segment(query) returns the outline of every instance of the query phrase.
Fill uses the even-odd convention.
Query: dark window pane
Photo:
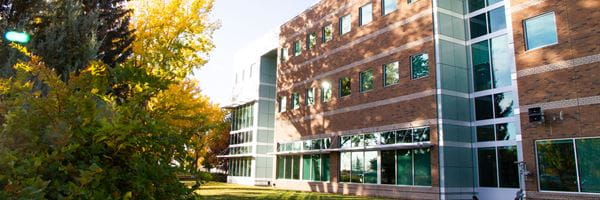
[[[494,141],[494,126],[492,125],[487,125],[485,126],[479,126],[476,128],[477,136],[477,141],[479,142]]]
[[[600,193],[600,138],[594,138],[592,139],[580,139],[576,140],[576,144],[578,157],[578,163],[581,186],[581,192],[585,192]]]
[[[505,140],[515,140],[516,138],[516,125],[513,123],[507,123],[503,124],[497,124],[496,127],[496,140],[500,141]]]
[[[340,173],[340,181],[343,182],[350,182],[351,168],[351,159],[352,161],[351,153],[349,152],[344,152],[340,153],[341,162]]]
[[[554,44],[558,42],[556,23],[555,19],[555,15],[552,11],[552,13],[543,14],[543,15],[529,19],[525,21],[525,28],[527,44],[527,49],[532,49],[549,45]]]
[[[322,145],[323,147],[322,142],[324,142],[320,139],[316,140],[312,140],[312,149],[315,150],[322,149]]]
[[[312,156],[312,172],[311,174],[312,180],[316,181],[320,181],[321,175],[321,165],[320,160],[321,162],[320,155],[318,154]]]
[[[360,73],[360,91],[363,92],[371,90],[374,88],[373,73],[373,69],[366,71]]]
[[[412,79],[416,79],[428,76],[429,74],[428,55],[429,54],[423,54],[419,55],[416,55],[411,57],[411,77]]]
[[[398,150],[397,153],[397,184],[400,185],[413,185],[413,167],[412,163],[413,161],[412,150]]]
[[[413,142],[428,142],[430,141],[429,136],[430,136],[430,132],[429,127],[425,127],[427,128],[423,128],[413,129]]]
[[[396,180],[395,171],[395,164],[396,160],[395,155],[395,151],[391,150],[393,151],[381,151],[381,165],[382,163],[381,170],[381,183],[384,184],[395,184],[395,178]]]
[[[468,4],[469,12],[473,12],[480,9],[485,7],[485,0],[468,0]]]
[[[327,149],[331,148],[331,138],[324,138],[323,141],[324,144],[323,149]]]
[[[408,130],[400,130],[396,132],[396,137],[397,135],[396,142],[397,143],[411,143],[413,142],[412,137],[412,130],[410,129],[406,129]]]
[[[474,91],[480,91],[484,90],[491,89],[491,81],[490,62],[489,45],[487,40],[472,45],[472,55],[474,86]]]
[[[364,179],[364,183],[377,183],[377,171],[378,173],[377,167],[378,169],[377,162],[378,152],[376,151],[368,151],[364,153],[365,155],[365,166]]]
[[[356,183],[363,183],[364,179],[364,171],[365,167],[364,152],[352,152],[352,165],[351,178],[351,182]]]
[[[321,180],[324,181],[329,181],[330,179],[330,158],[329,154],[323,154],[321,158],[322,170],[322,176]]]
[[[556,140],[552,141],[547,141],[537,142],[537,147],[540,188],[541,190],[550,191],[565,191],[576,192],[578,191],[574,149],[573,148],[573,140]]]
[[[431,160],[430,149],[415,149],[414,152],[414,183],[415,185],[426,186],[431,186]]]
[[[479,148],[478,151],[478,163],[479,177],[479,181],[480,187],[497,187],[497,179],[496,156],[496,152],[495,148]]]
[[[288,156],[286,156],[285,159],[285,179],[291,179],[292,177],[292,157]]]
[[[498,147],[498,161],[499,177],[500,187],[511,188],[519,188],[519,180],[518,167],[516,163],[517,159],[517,150],[514,146],[512,147]]]
[[[470,18],[470,33],[471,39],[473,39],[484,35],[487,34],[487,23],[486,14],[484,13],[481,14],[474,17]]]
[[[475,98],[476,116],[476,120],[481,120],[492,119],[494,115],[493,114],[493,108],[492,97],[491,95],[489,96],[484,96]]]
[[[293,171],[293,176],[292,178],[297,180],[300,179],[300,156],[293,156],[293,165],[292,163]]]
[[[311,156],[309,155],[304,155],[303,158],[303,176],[303,180],[311,180],[311,161]]]
[[[389,144],[395,144],[396,135],[394,131],[390,131],[390,132],[381,133],[381,141],[380,141],[382,145]]]
[[[340,96],[342,97],[347,96],[351,94],[351,79],[348,77],[344,77],[339,80]]]
[[[506,18],[505,11],[504,7],[499,7],[489,12],[489,32],[492,33],[496,31],[501,30],[506,28]]]
[[[500,94],[495,94],[494,97],[495,104],[494,102],[495,113],[495,117],[497,118],[508,117],[513,116],[513,110],[514,102],[513,98],[512,93],[502,93]]]

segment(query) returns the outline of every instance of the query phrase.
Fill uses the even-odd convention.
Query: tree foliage
[[[198,155],[204,155],[207,149],[205,143],[218,131],[227,126],[221,109],[202,95],[196,82],[184,78],[207,60],[205,55],[212,47],[210,36],[215,27],[206,17],[212,7],[212,1],[197,0],[187,1],[172,0],[164,4],[157,1],[151,6],[132,7],[135,21],[127,31],[133,30],[132,54],[120,63],[121,53],[113,54],[114,67],[101,56],[101,43],[94,31],[81,30],[75,25],[90,25],[102,30],[103,24],[90,21],[89,6],[73,0],[48,1],[61,6],[59,10],[73,11],[69,13],[54,12],[52,22],[26,31],[46,34],[46,38],[24,46],[2,42],[2,51],[14,54],[14,64],[10,65],[11,75],[0,77],[0,178],[0,199],[192,199],[198,184],[190,188],[180,183],[176,174],[196,174],[199,163]],[[58,30],[67,30],[71,34],[81,34],[78,43],[59,36]],[[163,20],[162,25],[149,28],[140,25],[156,20]],[[66,55],[61,62],[54,62],[55,57],[49,51]],[[167,25],[166,21],[171,18],[180,21],[181,26]],[[27,20],[36,18],[25,17],[35,12],[15,14]],[[171,12],[162,11],[157,7],[170,5]],[[65,41],[51,45],[52,38]],[[120,12],[114,11],[114,16],[121,16]],[[40,84],[48,89],[39,90]],[[100,17],[102,12],[95,12]],[[190,40],[204,38],[197,41]]]

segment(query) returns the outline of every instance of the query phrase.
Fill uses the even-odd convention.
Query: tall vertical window
[[[524,21],[524,25],[526,42],[526,47],[528,50],[542,47],[552,45],[558,43],[558,38],[557,33],[555,13],[553,12],[544,14],[528,19]]]
[[[288,56],[288,48],[286,47],[282,47],[281,50],[281,60],[283,61],[287,61],[289,57]]]
[[[312,49],[316,46],[317,42],[317,33],[313,32],[313,33],[308,34],[307,39],[307,50],[311,50]]]
[[[386,15],[390,13],[391,13],[397,9],[397,0],[382,0],[382,7],[383,7],[382,11],[382,15]]]
[[[231,114],[232,118],[232,130],[234,131],[246,128],[252,126],[253,120],[253,108],[254,110],[253,104],[248,104],[246,105],[240,106],[233,109]]]
[[[332,88],[330,83],[328,82],[323,82],[321,85],[321,101],[324,102],[329,102],[331,100],[332,94]]]
[[[367,4],[359,8],[359,18],[360,26],[366,25],[367,24],[371,22],[373,18],[372,8],[372,4],[370,3]]]
[[[287,111],[286,110],[286,107],[287,101],[285,96],[281,97],[279,97],[278,101],[279,109],[278,109],[280,113],[283,112]]]
[[[506,22],[505,7],[500,7],[490,11],[473,17],[469,19],[470,29],[470,35],[471,39],[475,38],[507,28],[506,27]]]
[[[315,101],[315,97],[314,93],[315,89],[313,88],[308,88],[306,91],[306,105],[314,105]]]
[[[348,96],[351,94],[351,78],[349,77],[344,77],[340,79],[339,80],[339,88],[340,92],[339,96],[341,97]]]
[[[399,64],[398,62],[394,62],[392,63],[384,64],[383,67],[383,80],[384,86],[388,86],[393,85],[399,83]]]
[[[302,50],[302,48],[301,41],[298,41],[294,42],[294,56],[299,56],[301,54]]]
[[[479,181],[480,187],[493,187],[512,188],[516,188],[519,186],[518,179],[518,167],[516,163],[517,159],[517,150],[515,146],[510,146],[506,147],[500,147],[478,148],[478,159]]]
[[[360,92],[364,92],[372,90],[374,88],[373,71],[374,70],[370,69],[369,70],[361,72],[360,75]]]
[[[351,14],[347,14],[349,15],[342,16],[339,21],[340,21],[340,35],[346,34],[347,33],[351,31]]]
[[[292,109],[298,109],[300,106],[300,97],[299,93],[293,93],[291,97],[292,99]]]
[[[507,47],[508,45],[507,35],[496,37],[490,40],[486,40],[473,44],[471,48],[472,55],[474,87],[474,91],[481,91],[495,88],[504,87],[512,85],[510,56],[511,52]]]
[[[333,38],[333,25],[331,24],[324,26],[322,32],[322,42],[325,43],[332,40]]]
[[[429,75],[428,54],[421,54],[419,55],[411,56],[411,78],[413,79],[417,79],[428,76]]]
[[[276,175],[277,179],[288,179],[299,180],[300,178],[300,169],[301,161],[300,163],[301,157],[299,156],[277,156],[277,171]]]

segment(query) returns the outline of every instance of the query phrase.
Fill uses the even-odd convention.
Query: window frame
[[[374,18],[373,13],[373,4],[370,2],[369,2],[359,7],[359,26],[364,26],[372,22],[373,22]],[[369,21],[365,22],[363,17],[365,16],[363,12],[363,9],[368,6],[370,6],[370,15]]]
[[[556,45],[560,43],[560,40],[559,35],[557,22],[556,15],[555,11],[548,11],[532,17],[527,18],[522,20],[523,34],[524,38],[525,52],[533,51],[534,50],[547,47]],[[529,19],[530,20],[542,17],[551,14],[555,17],[553,17],[554,23],[554,28],[556,32],[556,42],[540,46],[534,48],[530,48],[528,44],[527,26],[526,23]]]
[[[352,78],[349,76],[344,76],[346,77],[341,77],[338,82],[338,86],[339,90],[338,95],[340,98],[347,97],[352,95]],[[349,89],[348,94],[344,95],[343,94],[342,81],[346,79],[348,79]]]
[[[361,93],[365,93],[371,91],[375,89],[374,76],[374,70],[371,68],[368,69],[360,72],[359,73],[359,92]],[[369,73],[368,72],[372,73],[371,74],[371,88],[369,89],[364,89],[363,86],[363,74]]]
[[[345,15],[344,15],[339,18],[339,30],[340,36],[346,35],[352,31],[352,14],[350,13]],[[347,16],[348,18],[349,28],[350,29],[345,32],[344,31],[344,18],[345,20]]]
[[[393,62],[392,62],[385,64],[382,65],[382,80],[384,89],[386,87],[387,87],[399,84],[400,82],[400,75],[399,68],[400,70],[400,65],[399,61],[395,61]],[[387,82],[387,70],[386,70],[389,65],[392,65],[390,64],[394,64],[396,65],[396,69],[395,71],[397,75],[398,79],[393,83],[388,85]]]

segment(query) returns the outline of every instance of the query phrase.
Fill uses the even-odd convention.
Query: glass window
[[[364,145],[364,135],[356,135],[352,136],[352,147],[363,147]]]
[[[504,7],[500,7],[493,10],[492,10],[488,13],[489,21],[489,33],[492,33],[506,28],[506,18],[505,11]]]
[[[309,105],[314,105],[315,101],[314,88],[308,88],[306,91],[306,104]]]
[[[297,41],[295,42],[294,43],[294,56],[299,56],[301,54],[302,50],[301,41]]]
[[[413,185],[413,161],[412,150],[398,150],[397,153],[397,184],[400,185]]]
[[[478,148],[478,159],[479,179],[479,183],[480,187],[497,187],[496,158],[496,148]]]
[[[576,192],[578,191],[577,176],[575,160],[575,155],[573,145],[573,141],[569,139],[570,140],[564,140],[542,141],[536,142],[538,167],[540,189],[544,191],[559,191]]]
[[[347,33],[351,31],[351,13],[340,18],[340,35],[346,34]]]
[[[431,158],[430,153],[430,149],[415,149],[414,152],[414,183],[415,185],[426,186],[430,186],[431,184],[431,164],[430,160]]]
[[[496,127],[496,140],[500,141],[507,140],[516,140],[516,125],[513,123],[505,123],[503,124],[497,124]]]
[[[300,156],[292,156],[293,160],[292,168],[293,174],[292,179],[299,180],[300,178]]]
[[[479,142],[494,141],[494,135],[495,137],[494,130],[494,126],[492,125],[488,125],[484,126],[478,126],[476,129],[477,137],[477,141]]]
[[[492,97],[491,95],[487,96],[484,96],[475,98],[475,102],[476,120],[483,120],[492,119],[494,116],[493,108]]]
[[[411,75],[412,79],[416,79],[428,76],[429,74],[428,58],[428,54],[421,54],[419,55],[411,56]]]
[[[322,148],[322,144],[323,140],[322,139],[318,139],[316,140],[312,140],[312,149],[314,150],[318,150]]]
[[[499,2],[504,1],[502,0],[487,0],[487,5],[489,5],[487,6],[492,5]]]
[[[428,142],[430,141],[429,137],[430,133],[429,127],[425,127],[427,128],[423,128],[413,129],[413,142]]]
[[[373,89],[374,88],[373,77],[373,71],[371,68],[370,70],[364,71],[360,73],[360,91],[363,92],[369,91]]]
[[[285,159],[285,179],[292,179],[292,165],[293,161],[291,156],[286,156]]]
[[[288,58],[289,52],[288,54],[288,49],[287,47],[283,47],[282,49],[281,47],[281,58],[283,61],[287,61],[289,57]]]
[[[332,40],[333,38],[333,25],[331,24],[328,25],[323,27],[322,34],[322,42],[325,43]]]
[[[352,152],[352,163],[351,178],[351,182],[356,183],[363,183],[364,181],[364,152]]]
[[[373,146],[377,145],[378,135],[378,133],[373,133],[375,134],[365,134],[364,137],[364,145],[367,146]]]
[[[580,139],[576,140],[578,166],[581,186],[581,192],[600,193],[600,148],[600,138],[591,138],[589,139]]]
[[[321,181],[321,162],[320,164],[321,159],[321,155],[317,154],[316,154],[312,156],[312,171],[311,176],[313,181]]]
[[[492,81],[494,88],[504,87],[512,85],[511,72],[511,66],[510,57],[512,53],[508,48],[508,44],[507,35],[504,35],[499,37],[493,38],[491,41],[492,62],[493,74],[493,81]]]
[[[500,187],[509,188],[519,188],[519,182],[518,165],[516,164],[517,160],[517,150],[515,146],[509,147],[498,147],[498,174]]]
[[[497,118],[508,117],[513,116],[513,110],[514,102],[513,98],[512,93],[509,92],[507,93],[494,94],[494,99],[495,117]]]
[[[303,155],[303,173],[302,179],[305,180],[311,180],[311,170],[312,168],[311,163],[312,165],[311,155]]]
[[[395,155],[395,151],[391,150],[392,151],[381,151],[381,183],[384,184],[394,184],[396,183],[395,178],[395,164],[396,160]]]
[[[311,50],[312,49],[316,46],[317,42],[317,33],[313,32],[314,33],[310,33],[307,37],[307,50]]]
[[[394,62],[392,63],[391,63],[383,65],[383,72],[384,86],[394,85],[395,84],[399,83],[399,62]]]
[[[382,0],[382,4],[383,8],[382,11],[382,15],[386,15],[390,13],[391,13],[397,9],[397,0]]]
[[[340,93],[340,97],[349,96],[351,93],[351,78],[349,77],[344,77],[340,79],[339,80],[339,85]]]
[[[399,143],[411,143],[413,142],[412,137],[412,130],[408,129],[406,130],[400,130],[396,132],[396,142]]]
[[[370,3],[360,7],[359,12],[360,20],[360,24],[361,26],[367,24],[371,22],[373,18],[372,9],[372,4]]]
[[[351,160],[352,162],[351,152],[344,152],[340,153],[341,160],[340,175],[340,181],[343,182],[351,182]]]
[[[328,82],[323,82],[321,85],[321,98],[322,102],[329,102],[331,100],[332,94],[331,84]]]
[[[298,109],[300,106],[300,97],[298,93],[293,93],[292,96],[292,109]]]
[[[555,13],[551,12],[536,17],[525,20],[524,24],[525,28],[525,33],[527,49],[533,49],[550,45],[558,43],[558,40],[556,24]]]
[[[470,33],[471,39],[473,39],[484,35],[488,33],[487,30],[488,30],[487,25],[486,13],[483,13],[474,17],[470,18]]]
[[[321,181],[329,181],[330,179],[330,161],[329,154],[322,154],[321,156],[322,172],[322,176]]]
[[[304,150],[313,150],[312,147],[312,140],[305,140],[307,141],[303,141]]]
[[[468,0],[468,2],[469,12],[473,12],[485,7],[485,0]]]
[[[364,183],[377,183],[378,167],[378,160],[377,162],[378,152],[376,151],[368,151],[364,153],[365,157],[364,162],[365,160]]]
[[[380,144],[384,145],[389,144],[395,144],[396,136],[395,131],[391,131],[387,132],[381,133],[381,137]]]
[[[279,97],[279,112],[285,112],[286,110],[286,106],[287,102],[286,101],[286,97]]]
[[[352,138],[354,137],[350,136],[342,136],[341,139],[341,147],[344,148],[351,148],[352,146]]]

